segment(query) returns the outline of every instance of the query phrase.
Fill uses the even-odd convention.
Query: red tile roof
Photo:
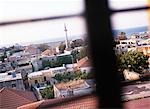
[[[98,103],[98,97],[96,95],[92,94],[92,95],[83,96],[79,97],[61,98],[46,100],[40,101],[42,102],[37,102],[29,104],[22,106],[16,109],[98,109],[99,104]],[[146,98],[144,98],[130,101],[124,102],[123,103],[124,109],[150,109],[150,97]]]
[[[36,109],[45,101],[43,100],[40,101],[27,104],[24,105],[17,108],[18,109]]]
[[[41,55],[50,56],[56,54],[56,50],[52,49],[49,49],[45,50],[45,51],[41,53]]]
[[[123,103],[125,104],[123,104],[125,109],[150,109],[150,97],[146,98],[144,98],[130,101],[126,102]]]
[[[31,103],[38,100],[36,98],[35,96],[32,92],[20,90],[8,88],[2,88],[0,91],[0,109],[15,109],[19,106],[26,104]]]
[[[35,47],[31,45],[30,45],[26,47],[24,51],[32,54],[36,54],[37,53],[39,49],[38,49]]]
[[[37,103],[33,103],[29,105],[20,106],[19,108],[16,109],[38,109],[36,108],[41,109],[94,109],[98,107],[98,100],[96,96],[94,95],[86,95],[88,96],[75,97],[65,98],[61,98],[46,100],[44,101],[43,99],[42,103],[36,102]]]
[[[64,82],[56,84],[55,87],[56,85],[57,89],[62,90],[67,90],[68,88],[69,87],[73,89],[75,89],[80,88],[85,86],[86,84],[85,80],[73,80],[75,81],[71,81],[63,83]]]
[[[87,67],[92,67],[91,63],[88,57],[85,57],[81,59],[77,62],[78,66],[77,64],[78,68]]]

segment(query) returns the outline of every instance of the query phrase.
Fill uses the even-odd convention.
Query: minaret
[[[65,37],[65,39],[66,49],[70,47],[69,46],[68,44],[69,44],[68,40],[67,29],[65,23],[64,25]]]

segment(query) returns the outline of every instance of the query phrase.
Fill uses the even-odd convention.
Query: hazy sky
[[[123,9],[136,7],[143,6],[147,6],[148,0],[108,0],[109,2],[109,6],[113,9]]]
[[[149,19],[148,14],[148,12],[146,11],[135,11],[131,12],[117,13],[113,15],[112,15],[111,19],[112,21],[112,28],[115,29],[123,29],[132,28],[139,27],[148,26],[149,24],[148,17]]]
[[[0,27],[0,46],[8,44],[13,44],[23,42],[29,42],[43,40],[48,39],[52,39],[62,37],[65,39],[64,27],[64,23],[66,24],[68,31],[68,36],[72,36],[77,35],[84,34],[86,33],[84,19],[80,17],[75,17],[71,18],[55,20],[43,21],[41,22],[27,23],[15,25],[6,26]],[[0,22],[7,21],[20,20],[24,19],[37,18],[62,15],[76,14],[80,13],[84,11],[84,7],[83,0],[0,0]],[[53,40],[48,40],[51,41]]]
[[[72,36],[86,33],[86,27],[84,18],[78,17],[73,17],[75,18],[61,19],[57,20],[47,21],[38,22],[15,25],[7,26],[0,27],[0,46],[6,45],[9,44],[13,44],[23,42],[31,42],[35,41],[44,40],[52,41],[52,39],[56,38],[63,37],[65,36],[64,29],[64,24],[65,22],[68,30],[68,36]],[[84,0],[0,0],[0,22],[7,21],[20,20],[24,19],[37,18],[61,15],[76,14],[80,13],[84,11]],[[113,29],[120,29],[136,27],[142,26],[146,26],[148,23],[148,17],[147,12],[143,11],[138,11],[138,12],[115,14],[111,17],[113,26]],[[144,6],[147,4],[147,0],[109,0],[110,2],[110,7],[113,9],[119,9],[123,8],[140,6]]]
[[[117,13],[113,15],[112,15],[111,19],[112,21],[112,25],[113,29],[121,29],[132,28],[136,27],[147,26],[149,23],[148,19],[149,21],[148,12],[146,11],[135,11],[131,12]],[[109,0],[110,2],[110,8],[115,9],[113,10],[118,9],[123,9],[136,7],[143,6],[147,6],[148,2],[148,0]]]

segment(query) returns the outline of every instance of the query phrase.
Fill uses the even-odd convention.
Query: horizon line
[[[19,42],[7,44],[6,44],[1,45],[0,43],[0,48],[6,47],[10,47],[16,45],[16,44],[26,46],[30,45],[43,44],[41,43],[45,44],[43,43],[49,43],[56,42],[63,41],[63,37],[59,37],[61,38],[52,38],[40,40],[28,42]],[[71,40],[78,37],[79,38],[80,37],[81,38],[85,38],[83,36],[87,34],[88,33],[83,33],[85,34],[76,35],[72,35],[74,36],[69,37],[69,40]],[[64,40],[65,42],[65,37]]]

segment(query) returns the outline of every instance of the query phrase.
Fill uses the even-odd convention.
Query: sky
[[[148,26],[149,22],[148,19],[149,21],[148,12],[146,11],[136,11],[132,12],[127,12],[121,13],[117,13],[111,16],[112,26],[113,29],[124,29],[133,28],[137,27]],[[147,6],[148,4],[148,0],[108,0],[110,1],[109,4],[110,8],[115,10],[120,9],[124,9],[138,7]]]
[[[51,41],[56,38],[60,38],[64,37],[65,40],[64,23],[65,23],[68,30],[68,37],[71,36],[85,34],[86,32],[85,26],[85,22],[84,18],[80,17],[73,17],[71,18],[70,18],[55,20],[44,21],[31,23],[26,23],[15,25],[4,26],[0,27],[0,46],[7,45],[9,45],[17,43],[34,42],[39,41],[37,42],[44,40]],[[83,0],[0,0],[0,22],[29,19],[32,18],[39,18],[46,17],[63,15],[76,14],[82,13],[84,11],[84,7]]]
[[[27,23],[15,25],[3,26],[0,27],[0,46],[11,45],[11,44],[31,42],[38,42],[43,40],[52,41],[56,38],[63,38],[63,36],[65,40],[64,26],[64,22],[66,24],[68,31],[68,37],[84,34],[86,34],[86,26],[85,19],[81,17],[72,17],[74,18],[63,19],[48,21],[44,21],[31,23]],[[21,20],[33,18],[37,18],[54,16],[63,15],[75,14],[82,13],[84,10],[84,0],[0,0],[0,22],[17,20]],[[135,12],[121,13],[114,14],[111,16],[112,26],[113,29],[122,29],[138,27],[143,26],[147,26],[149,21],[148,20],[148,15],[146,11],[139,11]],[[109,5],[111,9],[121,9],[147,5],[147,0],[109,0]]]
[[[148,4],[147,5],[148,1],[149,0],[108,0],[109,2],[109,6],[113,9],[124,9],[136,7],[143,6],[147,6]]]

